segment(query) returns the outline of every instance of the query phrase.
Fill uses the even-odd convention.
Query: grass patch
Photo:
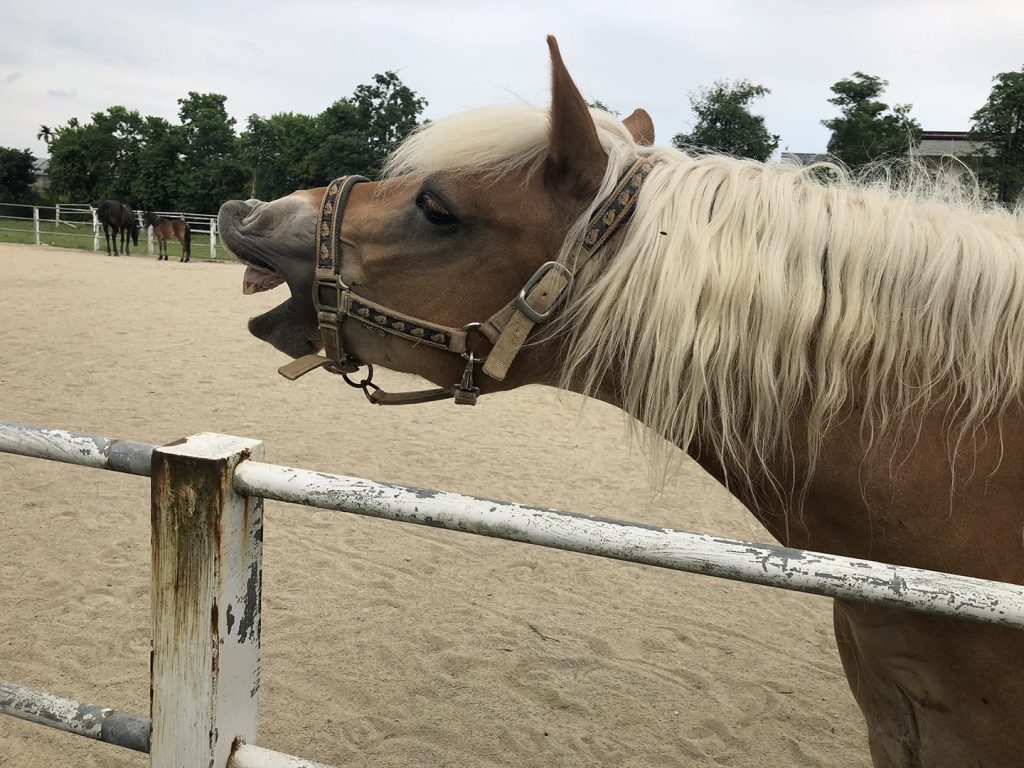
[[[90,251],[94,250],[94,238],[91,224],[84,223],[76,226],[44,220],[40,220],[40,243],[49,246],[73,248]],[[0,242],[27,244],[35,244],[33,221],[29,221],[0,217]],[[210,236],[205,233],[193,232],[191,246],[191,258],[210,260]],[[220,243],[219,238],[214,247],[214,261],[236,262],[235,257]],[[147,253],[147,242],[148,230],[140,230],[139,245],[129,247],[132,253]],[[167,249],[169,259],[181,258],[181,247],[176,240],[170,240]],[[98,242],[100,251],[106,252],[106,242],[101,230]],[[154,258],[158,250],[157,238],[153,237],[153,252]]]

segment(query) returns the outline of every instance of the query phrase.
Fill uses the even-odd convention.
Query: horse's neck
[[[954,459],[951,454],[948,416],[940,409],[920,421],[919,428],[868,444],[856,413],[830,427],[813,468],[799,445],[793,446],[793,465],[770,467],[777,478],[794,478],[795,493],[781,493],[766,482],[745,483],[738,477],[730,477],[712,460],[690,450],[699,463],[730,488],[772,534],[786,545],[881,561],[1024,583],[1020,503],[1024,488],[1024,413],[1006,414],[1001,425],[987,423],[985,431],[962,443]],[[805,424],[799,420],[793,426],[796,435]]]

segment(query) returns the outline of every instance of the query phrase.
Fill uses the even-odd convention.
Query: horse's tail
[[[187,258],[190,258],[191,238],[191,228],[188,222],[185,222],[184,233],[184,242],[183,242],[185,254]]]

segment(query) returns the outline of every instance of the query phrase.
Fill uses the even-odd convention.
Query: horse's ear
[[[627,117],[623,120],[623,124],[632,136],[635,142],[640,145],[649,146],[653,145],[655,134],[653,122],[648,112],[641,108],[637,108]]]
[[[554,188],[584,198],[592,197],[600,186],[608,160],[587,105],[564,65],[555,37],[547,36],[552,64],[552,101],[550,117],[550,144],[545,170],[545,181]]]

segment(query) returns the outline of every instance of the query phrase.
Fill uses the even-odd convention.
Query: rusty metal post
[[[244,438],[204,433],[154,451],[152,463],[152,546],[151,765],[155,768],[226,765],[235,739],[251,743],[256,739],[261,618],[260,607],[262,576],[262,499],[241,496],[232,489],[233,468],[244,459],[262,457],[262,442]]]

